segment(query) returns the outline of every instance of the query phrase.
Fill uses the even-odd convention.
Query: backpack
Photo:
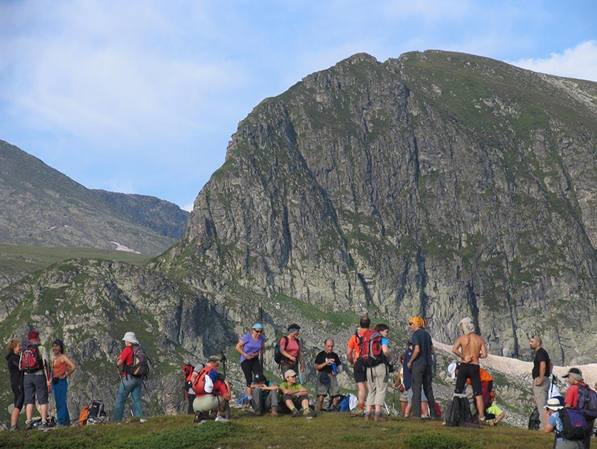
[[[567,440],[573,440],[578,441],[583,440],[587,434],[588,425],[584,417],[579,410],[566,408],[562,408],[557,412],[559,415],[563,425],[563,431],[558,433],[559,436],[563,436]]]
[[[213,392],[214,384],[214,376],[217,380],[217,372],[210,368],[205,367],[200,371],[198,376],[192,384],[192,388],[197,396],[202,396]],[[214,372],[215,376],[211,373]]]
[[[39,345],[35,344],[29,344],[23,349],[20,361],[20,369],[26,373],[32,373],[43,369],[43,363],[39,349]]]
[[[280,347],[281,345],[281,341],[284,341],[284,346],[286,347],[288,343],[288,337],[284,336],[282,339],[277,342],[275,347],[274,350],[274,361],[279,365],[283,363],[288,364],[289,359],[282,354],[281,351]],[[299,353],[300,351],[301,345],[299,339],[297,338],[295,339],[297,343],[299,348]]]
[[[579,385],[578,392],[578,403],[576,408],[583,416],[587,420],[593,420],[597,418],[597,392],[593,390],[589,387],[585,385]]]
[[[445,423],[447,427],[467,426],[470,422],[472,418],[467,398],[465,397],[454,395],[447,403],[445,414]]]
[[[381,342],[382,338],[381,334],[374,330],[366,330],[360,338],[360,354],[359,359],[362,360],[363,366],[368,367],[373,367],[378,365],[384,361]]]
[[[183,364],[182,370],[185,377],[185,381],[188,382],[191,380],[191,377],[194,370],[194,367],[190,364],[185,364],[184,366]]]
[[[100,400],[92,400],[88,406],[89,412],[87,419],[89,423],[95,422],[101,418],[106,416],[104,409],[104,403]]]
[[[529,430],[539,430],[540,428],[540,421],[539,412],[537,407],[535,407],[532,412],[529,418],[528,427]]]
[[[139,377],[146,378],[149,373],[149,360],[144,349],[138,344],[134,344],[133,347],[133,362],[127,369],[128,374],[134,377]]]

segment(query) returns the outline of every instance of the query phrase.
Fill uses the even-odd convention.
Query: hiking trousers
[[[388,386],[388,378],[387,367],[385,363],[381,363],[374,367],[366,367],[368,395],[366,401],[366,406],[384,406],[385,398]]]
[[[129,395],[132,397],[132,412],[135,417],[142,417],[141,398],[143,380],[144,379],[128,375],[122,378],[118,389],[113,417],[113,422],[120,422],[123,417],[126,401]]]
[[[67,405],[67,401],[68,381],[65,379],[59,379],[57,383],[53,383],[53,390],[54,398],[56,406],[57,420],[57,424],[62,425],[70,425],[70,418],[68,409]]]
[[[437,413],[435,409],[435,403],[432,386],[432,369],[431,365],[416,365],[412,367],[412,389],[413,393],[412,408],[412,412],[411,416],[417,418],[421,418],[421,386],[428,400],[429,408],[431,417],[437,418]]]
[[[252,397],[250,402],[251,406],[257,415],[258,414],[270,410],[274,407],[278,408],[279,405],[278,400],[278,391],[272,390],[269,391],[265,400],[263,399],[262,392],[261,388],[258,387],[253,390]]]
[[[550,385],[550,380],[549,376],[544,376],[543,381],[540,386],[536,386],[535,383],[536,379],[533,380],[533,394],[536,405],[539,412],[540,425],[539,429],[542,433],[546,422],[545,418],[544,407],[547,402]]]

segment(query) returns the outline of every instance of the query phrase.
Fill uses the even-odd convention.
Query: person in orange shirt
[[[365,368],[360,359],[360,340],[362,336],[370,327],[370,320],[367,315],[360,319],[360,327],[350,339],[347,346],[347,358],[354,371],[354,377],[358,390],[358,405],[353,412],[358,413],[364,413],[364,408],[365,400],[367,396],[367,390],[366,386],[367,380]]]
[[[52,350],[54,355],[53,362],[53,373],[52,377],[53,387],[53,391],[57,412],[57,425],[70,426],[70,418],[67,405],[68,377],[71,376],[76,369],[76,365],[71,361],[69,357],[64,354],[64,343],[59,339],[55,339],[52,344]]]

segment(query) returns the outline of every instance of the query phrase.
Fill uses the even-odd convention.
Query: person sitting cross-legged
[[[282,397],[282,403],[294,418],[299,416],[298,407],[304,416],[313,416],[313,412],[309,409],[309,402],[308,391],[297,381],[297,373],[293,370],[287,370],[284,375],[285,381],[279,387]]]

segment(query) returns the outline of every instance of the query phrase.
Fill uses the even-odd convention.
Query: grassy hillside
[[[349,414],[325,414],[309,420],[302,418],[294,419],[286,416],[275,419],[268,416],[259,418],[252,415],[242,414],[241,418],[226,424],[210,422],[200,426],[192,425],[190,416],[162,416],[149,419],[147,423],[134,422],[121,425],[89,426],[82,428],[58,429],[46,432],[0,432],[0,448],[92,448],[141,447],[145,449],[222,448],[307,448],[311,449],[347,447],[354,448],[453,449],[496,449],[500,448],[521,449],[535,449],[551,447],[554,438],[550,435],[507,427],[485,427],[478,429],[444,428],[439,420],[426,422],[396,419],[383,423],[365,422],[362,418]]]

